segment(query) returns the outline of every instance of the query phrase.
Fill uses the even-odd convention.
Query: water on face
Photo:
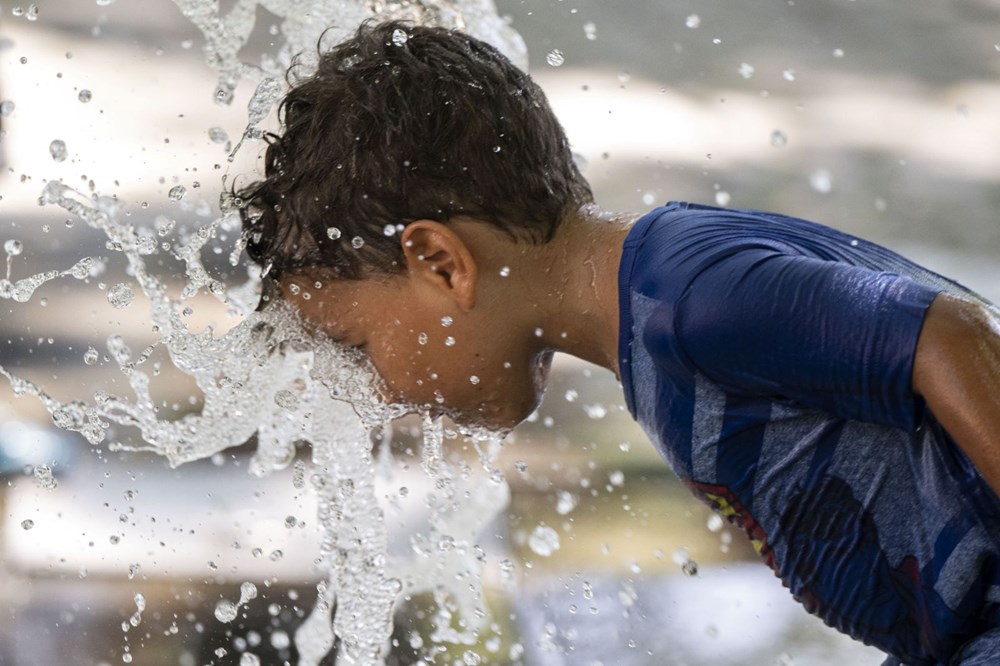
[[[318,664],[339,639],[338,663],[377,664],[385,660],[394,608],[402,596],[432,591],[438,605],[432,640],[472,645],[488,619],[480,579],[487,557],[477,540],[509,501],[509,487],[493,463],[502,436],[486,432],[464,432],[479,450],[485,481],[465,467],[457,469],[446,459],[443,423],[425,413],[422,467],[431,480],[429,529],[413,538],[410,558],[389,558],[385,515],[376,497],[371,435],[412,408],[386,405],[380,398],[380,381],[364,356],[306,333],[291,306],[275,304],[264,312],[253,312],[260,289],[260,271],[249,265],[244,283],[229,285],[214,277],[201,261],[202,248],[220,232],[239,230],[236,202],[222,196],[220,217],[169,244],[157,245],[176,230],[175,220],[123,221],[116,198],[83,193],[53,179],[45,185],[38,203],[61,208],[106,237],[111,262],[124,263],[130,279],[105,287],[108,302],[126,314],[140,302],[148,308],[157,340],[135,355],[122,334],[109,330],[105,353],[127,379],[130,397],[101,391],[64,402],[0,365],[15,395],[40,399],[58,428],[80,433],[93,447],[105,443],[113,426],[132,427],[141,435],[141,443],[110,442],[111,450],[143,451],[163,456],[174,466],[209,457],[257,436],[258,444],[249,472],[261,477],[291,465],[299,441],[311,444],[311,467],[296,467],[296,488],[309,485],[317,497],[321,546],[316,561],[323,574],[314,608],[294,636],[300,665]],[[325,33],[331,45],[366,18],[401,18],[465,30],[498,46],[519,64],[526,65],[524,42],[497,14],[491,0],[314,1],[306,13],[298,0],[239,0],[224,14],[215,0],[174,0],[182,13],[204,33],[206,61],[218,76],[215,101],[228,105],[243,78],[259,81],[248,106],[247,121],[229,162],[244,142],[261,139],[261,126],[284,93],[283,74],[295,53],[314,54],[316,41],[327,26],[345,26]],[[202,410],[171,421],[160,417],[151,394],[151,374],[146,364],[156,346],[164,348],[175,368],[193,379],[202,395]],[[64,270],[52,270],[19,278],[12,274],[12,260],[24,250],[21,241],[11,238],[4,243],[8,269],[0,284],[0,298],[24,304],[46,282],[61,279],[87,280],[104,270],[102,261],[86,256]],[[224,334],[190,328],[184,321],[190,299],[204,291],[243,316],[240,323]],[[236,56],[252,32],[258,3],[280,20],[281,46],[254,66]],[[146,266],[167,248],[183,263],[183,288],[177,297]],[[239,601],[220,599],[214,611],[217,621],[229,623],[257,596],[257,587],[250,580],[242,584]],[[140,624],[147,600],[137,592],[135,613],[123,625],[124,632]],[[43,489],[56,487],[50,467],[37,466],[34,479]],[[49,151],[56,162],[67,158],[66,143],[54,139]],[[207,129],[212,142],[229,144],[228,134],[219,126]],[[102,352],[90,347],[83,356],[86,365],[96,364]],[[167,195],[178,203],[189,193],[177,185]],[[230,263],[240,265],[242,246],[236,245]],[[260,663],[248,651],[239,663]],[[82,90],[78,100],[89,103],[91,92]],[[10,114],[14,104],[5,101],[0,111]],[[476,653],[467,651],[466,663],[476,663]],[[21,527],[31,530],[34,521],[25,519]],[[126,645],[123,661],[133,659]],[[405,45],[406,34],[393,37]]]

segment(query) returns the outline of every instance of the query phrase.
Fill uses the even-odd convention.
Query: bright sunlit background
[[[1000,7],[991,0],[787,0],[745,3],[720,0],[497,0],[528,43],[532,73],[550,97],[603,207],[641,213],[671,199],[768,209],[819,221],[889,246],[1000,301],[1000,188]],[[159,457],[94,451],[84,439],[58,430],[36,400],[18,397],[0,380],[0,665],[121,664],[126,644],[137,665],[235,664],[249,647],[267,664],[295,663],[289,638],[315,596],[315,500],[292,484],[291,469],[260,481],[246,474],[250,446],[173,470]],[[478,648],[484,663],[646,665],[881,664],[882,655],[828,630],[798,608],[737,532],[711,523],[709,510],[689,498],[624,410],[619,386],[608,372],[560,357],[538,418],[518,429],[500,459],[514,492],[510,509],[491,531],[491,553],[514,560],[513,576],[503,577],[494,564],[486,573],[491,605],[503,641]],[[201,37],[169,0],[37,0],[35,21],[27,3],[0,0],[0,240],[17,239],[25,250],[10,263],[14,278],[71,266],[83,255],[109,256],[99,233],[37,202],[45,181],[58,178],[82,191],[117,196],[135,224],[152,229],[161,215],[192,228],[216,215],[222,176],[248,176],[255,167],[253,148],[229,166],[227,141],[209,137],[213,126],[239,137],[251,86],[245,82],[228,109],[213,103],[214,76],[203,61]],[[109,305],[105,289],[125,276],[113,260],[106,273],[88,281],[59,280],[42,287],[28,304],[0,301],[0,365],[38,383],[60,400],[91,400],[97,387],[125,390],[121,373],[108,362],[84,363],[84,353],[117,331],[139,350],[153,339],[144,297],[120,311]],[[426,599],[400,608],[392,663],[414,664],[428,640]],[[165,412],[183,414],[198,404],[191,383],[165,369],[156,390]],[[233,599],[246,579],[262,590],[242,622],[223,626],[211,614],[220,595]],[[558,531],[560,547],[546,557],[527,547],[528,536],[541,523]],[[261,8],[246,58],[254,61],[270,40],[275,18]],[[192,323],[234,324],[210,299],[193,301]],[[397,467],[414,462],[412,423],[396,432]],[[52,465],[59,486],[42,489],[30,474],[33,464]],[[124,633],[138,591],[147,599],[142,624]],[[435,664],[460,661],[464,646],[438,655]],[[177,184],[187,187],[187,198],[174,203],[166,193]],[[53,140],[65,141],[66,160],[52,159]],[[166,276],[181,264],[162,261],[154,267]],[[686,560],[698,563],[694,577],[682,572]],[[212,270],[229,270],[223,255]]]

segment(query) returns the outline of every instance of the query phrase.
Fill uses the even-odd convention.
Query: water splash
[[[136,222],[122,222],[116,198],[83,193],[55,180],[46,183],[38,204],[62,208],[105,236],[112,262],[122,258],[138,292],[126,281],[110,286],[105,296],[115,308],[127,308],[139,292],[146,298],[156,340],[135,356],[123,336],[111,333],[106,341],[107,356],[126,378],[130,396],[98,391],[87,399],[57,400],[36,384],[0,368],[16,396],[34,396],[44,405],[58,428],[80,433],[92,446],[104,443],[114,425],[136,430],[138,439],[110,442],[110,450],[142,451],[162,455],[174,466],[207,457],[256,437],[258,445],[248,468],[258,477],[289,466],[301,441],[311,445],[311,468],[297,468],[298,488],[308,482],[318,501],[318,521],[322,536],[318,564],[322,576],[314,609],[295,634],[300,666],[318,665],[339,639],[338,664],[379,664],[386,658],[394,608],[402,596],[432,591],[438,604],[432,640],[472,645],[488,619],[480,578],[488,557],[477,539],[507,505],[510,490],[494,462],[503,436],[483,431],[462,431],[479,452],[486,483],[465,466],[455,470],[445,453],[443,424],[425,412],[422,467],[431,480],[429,530],[414,537],[411,557],[390,558],[385,516],[375,492],[376,470],[371,444],[372,432],[388,433],[388,423],[414,408],[384,403],[379,379],[364,355],[308,333],[290,305],[275,304],[264,312],[254,312],[260,289],[260,270],[248,265],[244,282],[230,286],[204,266],[200,253],[218,233],[238,229],[237,202],[221,197],[221,216],[168,244],[157,242],[175,232],[177,222],[160,216],[146,229]],[[365,1],[237,0],[224,15],[214,0],[174,0],[180,10],[204,33],[206,61],[218,76],[215,100],[229,105],[242,78],[259,81],[248,105],[246,125],[229,157],[262,136],[261,127],[284,92],[281,76],[297,52],[314,59],[316,42],[326,26],[346,26],[324,34],[329,43],[340,40],[365,18],[399,19],[463,29],[497,46],[522,67],[527,67],[525,43],[497,14],[492,0],[425,0]],[[201,409],[173,421],[160,418],[150,393],[151,378],[145,364],[159,346],[178,370],[194,379],[202,399]],[[44,283],[65,278],[87,280],[105,270],[105,260],[85,256],[69,268],[12,279],[12,261],[23,249],[19,240],[5,242],[8,269],[0,284],[0,298],[26,304]],[[238,53],[252,33],[258,3],[279,19],[284,42],[276,53],[263,56],[259,65],[241,62]],[[225,334],[190,328],[182,318],[191,311],[186,302],[205,292],[243,319]],[[162,249],[183,263],[183,286],[176,297],[146,266],[146,257],[158,257]],[[220,621],[233,621],[240,607],[256,595],[256,586],[246,582],[239,603],[222,600],[214,613]],[[176,185],[167,195],[183,213],[187,189]],[[136,593],[136,612],[127,624],[138,627],[146,599]],[[229,144],[226,131],[216,126],[208,130],[211,141]],[[53,159],[66,159],[65,143],[52,142]],[[86,365],[97,364],[99,351],[89,347],[83,357]],[[242,247],[238,241],[229,263],[240,266]],[[50,476],[38,467],[38,482],[48,485]],[[14,103],[4,102],[0,111],[9,115]],[[90,91],[80,91],[80,102],[90,101]],[[25,519],[21,527],[31,530],[34,521]],[[126,645],[123,661],[133,659]]]
[[[232,622],[237,616],[240,607],[246,604],[251,600],[256,598],[258,593],[256,586],[252,582],[246,581],[241,586],[239,600],[235,603],[224,599],[219,601],[216,606],[214,613],[217,620],[224,623]]]

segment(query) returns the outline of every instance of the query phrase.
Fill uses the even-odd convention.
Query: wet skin
[[[315,288],[316,275],[287,276],[282,283],[283,293],[319,331],[365,351],[386,384],[386,399],[448,413],[459,422],[508,430],[531,414],[540,402],[552,353],[559,350],[617,372],[618,317],[617,274],[623,241],[636,215],[612,216],[590,206],[565,223],[551,242],[538,245],[514,241],[488,225],[467,219],[452,220],[447,226],[427,219],[409,223],[400,237],[405,263],[402,273],[353,281],[335,281]],[[978,304],[941,294],[927,311],[914,359],[913,390],[925,399],[932,412],[992,486],[1000,494],[1000,327],[993,315]]]
[[[617,269],[627,223],[610,224],[598,214],[596,221],[572,220],[551,243],[540,245],[515,241],[490,226],[463,218],[444,225],[424,219],[409,224],[399,238],[406,263],[404,272],[353,281],[337,280],[315,288],[316,275],[289,276],[282,281],[282,291],[312,325],[332,338],[365,351],[385,383],[387,399],[445,413],[465,424],[510,429],[530,415],[540,403],[553,351],[565,351],[613,369],[617,362]],[[578,244],[585,242],[589,249],[577,251]]]
[[[375,280],[337,281],[334,295],[317,295],[318,290],[301,288],[297,304],[309,321],[326,323],[319,329],[344,344],[362,349],[369,357],[385,384],[386,398],[392,402],[404,403],[451,415],[465,423],[505,428],[512,427],[529,415],[541,400],[551,356],[538,342],[520,340],[502,327],[487,331],[459,308],[426,297],[426,290],[414,289],[406,277],[395,276]],[[301,300],[302,293],[311,293],[308,301]]]

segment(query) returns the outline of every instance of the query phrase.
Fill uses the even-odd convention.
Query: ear
[[[416,279],[448,296],[464,311],[470,311],[475,305],[478,274],[477,265],[467,244],[451,229],[437,221],[421,219],[408,224],[401,235],[401,241],[410,279]]]

